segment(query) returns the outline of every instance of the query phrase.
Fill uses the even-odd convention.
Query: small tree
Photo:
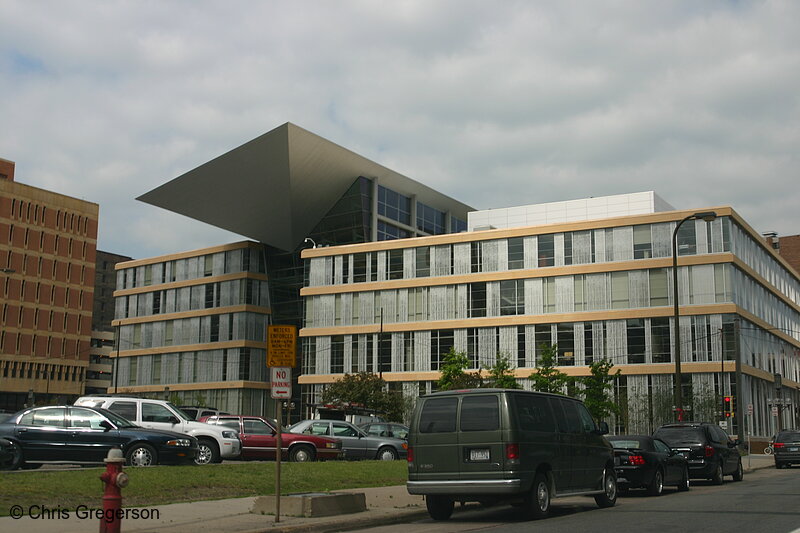
[[[518,389],[522,388],[514,376],[508,355],[498,355],[495,364],[491,367],[486,369],[489,374],[488,380],[485,385],[488,387],[497,388]]]
[[[589,367],[591,375],[579,378],[579,382],[583,384],[584,388],[582,392],[584,403],[592,416],[597,420],[603,420],[612,414],[618,416],[622,414],[620,407],[613,399],[613,383],[620,373],[619,369],[611,375],[611,369],[614,365],[610,360],[603,358],[602,360],[593,362]]]
[[[437,389],[442,391],[447,390],[482,387],[483,381],[480,372],[476,372],[470,373],[466,371],[469,365],[469,360],[467,356],[464,352],[457,352],[452,346],[448,352],[443,355],[440,370],[441,375],[437,383]]]
[[[322,402],[333,404],[355,404],[362,405],[366,409],[382,413],[391,421],[403,422],[407,402],[402,394],[387,391],[386,382],[376,374],[369,372],[359,372],[355,374],[347,374],[327,387],[322,394]]]
[[[557,353],[557,345],[543,343],[540,347],[542,352],[537,359],[536,370],[529,377],[532,383],[532,389],[538,391],[562,394],[565,386],[574,382],[573,378],[555,368]]]

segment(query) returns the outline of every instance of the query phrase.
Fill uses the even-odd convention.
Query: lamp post
[[[689,220],[694,220],[701,219],[707,222],[714,220],[717,216],[716,212],[711,211],[695,213],[687,216],[678,222],[673,232],[672,240],[673,278],[674,332],[675,360],[675,407],[679,421],[683,420],[683,403],[682,399],[681,352],[680,337],[679,314],[677,260],[678,255],[677,244],[677,236],[679,229],[683,223]]]

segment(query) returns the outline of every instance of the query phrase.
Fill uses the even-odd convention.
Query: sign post
[[[271,385],[271,397],[276,400],[276,445],[275,478],[275,523],[280,522],[281,469],[282,443],[281,435],[282,433],[283,399],[291,399],[292,391],[292,369],[296,364],[297,331],[295,326],[277,325],[269,325],[267,333],[267,365],[270,369]]]

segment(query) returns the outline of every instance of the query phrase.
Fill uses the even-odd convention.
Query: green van
[[[452,513],[455,501],[476,501],[486,504],[505,501],[524,508],[531,519],[548,515],[552,498],[580,495],[593,495],[599,507],[615,506],[617,490],[612,447],[602,435],[608,433],[608,425],[603,421],[598,426],[580,401],[560,395],[509,389],[472,389],[433,393],[419,398],[412,418],[408,440],[408,493],[424,496],[430,516],[437,520],[447,520]]]

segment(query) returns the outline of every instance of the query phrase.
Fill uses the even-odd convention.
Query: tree
[[[443,391],[447,390],[473,388],[481,387],[483,383],[483,379],[479,371],[471,373],[465,371],[469,365],[469,360],[467,356],[464,352],[457,352],[452,346],[448,352],[443,355],[440,370],[441,375],[437,383],[437,390]]]
[[[578,380],[584,387],[582,393],[585,405],[595,420],[603,420],[612,414],[619,416],[622,412],[618,404],[613,401],[613,383],[620,373],[619,369],[611,375],[611,369],[614,365],[610,360],[603,358],[602,360],[591,363],[589,367],[590,375],[582,377]]]
[[[555,368],[557,353],[557,345],[544,343],[540,346],[541,352],[537,359],[536,370],[529,377],[532,383],[533,390],[553,393],[562,394],[564,387],[575,382],[573,378]]]
[[[498,388],[517,389],[522,388],[514,376],[508,355],[498,355],[495,364],[491,367],[486,369],[489,374],[486,384],[487,387]]]
[[[322,399],[324,403],[336,405],[355,404],[362,406],[366,409],[384,414],[389,421],[402,422],[408,403],[401,393],[388,391],[386,382],[379,376],[370,372],[359,372],[355,374],[347,374],[327,387],[323,392]]]

